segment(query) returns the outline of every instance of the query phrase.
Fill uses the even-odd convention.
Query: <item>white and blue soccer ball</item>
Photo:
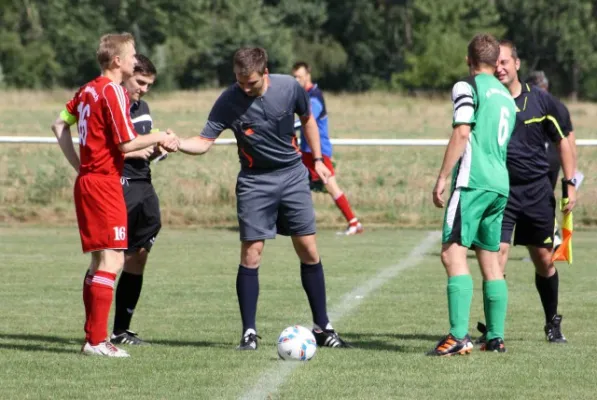
[[[314,336],[310,330],[300,325],[293,325],[283,330],[278,339],[277,349],[279,357],[284,360],[308,361],[316,354],[317,345]]]

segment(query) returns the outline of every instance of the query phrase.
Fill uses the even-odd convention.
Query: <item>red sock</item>
[[[335,202],[337,206],[341,211],[348,222],[351,223],[355,220],[356,220],[355,216],[347,199],[345,195],[342,193],[339,197],[335,199]]]
[[[85,276],[83,284],[83,301],[85,309],[85,330],[87,333],[88,329],[89,317],[91,309],[91,283],[94,275],[90,275],[89,270],[88,270]]]
[[[86,334],[86,341],[93,345],[97,345],[106,340],[109,314],[113,298],[114,286],[114,282],[116,278],[116,274],[111,273],[104,271],[97,271],[93,277],[90,287],[90,314],[85,328]]]

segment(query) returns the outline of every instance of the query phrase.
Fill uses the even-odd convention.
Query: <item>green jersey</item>
[[[452,98],[454,108],[453,121],[453,126],[467,124],[471,126],[471,133],[465,151],[456,166],[453,173],[453,187],[479,189],[496,192],[505,196],[509,195],[509,178],[506,163],[507,147],[515,124],[516,114],[516,106],[514,100],[507,89],[492,75],[483,73],[465,79],[456,83],[453,87]]]

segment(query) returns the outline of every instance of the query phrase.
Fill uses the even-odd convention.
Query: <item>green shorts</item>
[[[442,239],[442,243],[456,243],[469,248],[475,246],[488,251],[499,251],[503,217],[508,198],[495,192],[478,189],[458,188],[453,191],[449,200],[444,219]]]

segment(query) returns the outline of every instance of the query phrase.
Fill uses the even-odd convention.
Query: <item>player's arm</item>
[[[311,149],[312,153],[314,159],[321,158],[322,156],[320,138],[320,136],[317,124],[312,114],[307,116],[299,116],[303,130],[304,137],[308,144]]]
[[[453,111],[453,130],[446,149],[443,160],[433,192],[433,201],[436,206],[440,208],[444,206],[443,194],[446,188],[446,182],[456,164],[464,152],[471,133],[471,126],[474,122],[474,103],[473,90],[470,84],[463,82],[459,82],[454,85],[452,92]]]
[[[68,109],[64,109],[52,125],[51,128],[57,139],[60,147],[67,160],[75,170],[78,173],[80,165],[80,160],[74,146],[71,134],[70,127],[72,124],[76,123],[76,117],[69,112]]]
[[[189,137],[191,138],[182,139],[179,146],[179,151],[191,155],[201,155],[207,152],[211,147],[216,139],[211,139],[205,138],[201,136]]]
[[[552,96],[553,101],[555,102],[555,106],[558,112],[558,116],[555,118],[559,121],[562,132],[568,139],[574,162],[574,170],[577,171],[577,155],[576,140],[573,127],[571,120],[570,113],[567,107],[558,99]]]
[[[551,141],[555,143],[559,152],[562,168],[566,179],[572,179],[575,171],[575,162],[574,153],[567,137],[572,129],[568,127],[566,115],[567,111],[563,105],[559,105],[559,101],[547,92],[540,92],[545,106],[545,113],[544,130]]]
[[[320,136],[319,130],[311,109],[311,102],[308,93],[295,81],[295,99],[294,104],[295,108],[295,112],[299,117],[302,127],[302,132],[305,139],[311,150],[314,161],[314,168],[324,185],[327,184],[328,180],[332,175],[328,168],[324,164],[322,156]]]
[[[322,157],[321,149],[320,136],[317,124],[313,115],[312,106],[313,103],[308,94],[296,81],[294,86],[295,92],[295,103],[294,101],[295,112],[299,117],[301,124],[304,137],[312,151],[313,158],[317,159]]]
[[[128,97],[121,86],[114,83],[110,83],[104,87],[103,93],[110,116],[108,119],[114,135],[113,139],[117,144],[121,152],[127,153],[146,148],[159,143],[164,144],[164,147],[170,147],[175,148],[178,139],[171,131],[165,132],[159,132],[148,135],[137,136],[129,112],[129,102]]]
[[[230,127],[232,116],[229,110],[229,105],[228,90],[218,98],[209,114],[207,122],[199,136],[182,139],[179,146],[179,151],[191,155],[200,155],[206,153],[212,146],[215,141],[223,131]]]
[[[155,146],[149,146],[147,148],[130,152],[124,155],[125,159],[129,159],[134,158],[138,159],[149,160],[156,153],[155,148]]]
[[[576,139],[574,131],[570,131],[568,136],[568,140],[571,150],[574,162],[574,170],[577,171],[578,167],[578,159],[577,150]]]
[[[164,148],[178,149],[178,146],[173,143],[179,140],[174,133],[170,131],[166,132],[159,132],[149,135],[136,136],[135,138],[126,142],[122,142],[118,145],[121,152],[126,153],[144,149],[149,147],[151,148],[157,144],[162,144]]]
[[[443,162],[439,172],[438,177],[442,179],[448,179],[456,164],[464,152],[470,136],[471,130],[471,125],[467,124],[461,124],[454,127],[448,144],[444,156]]]
[[[573,153],[572,147],[561,126],[565,124],[565,116],[563,116],[556,99],[548,93],[542,92],[546,110],[545,130],[550,140],[556,143],[557,148],[565,180],[571,180],[574,178],[576,162]],[[576,201],[576,190],[573,185],[569,185],[568,190],[568,203],[564,209],[565,213],[570,211],[574,208]]]

